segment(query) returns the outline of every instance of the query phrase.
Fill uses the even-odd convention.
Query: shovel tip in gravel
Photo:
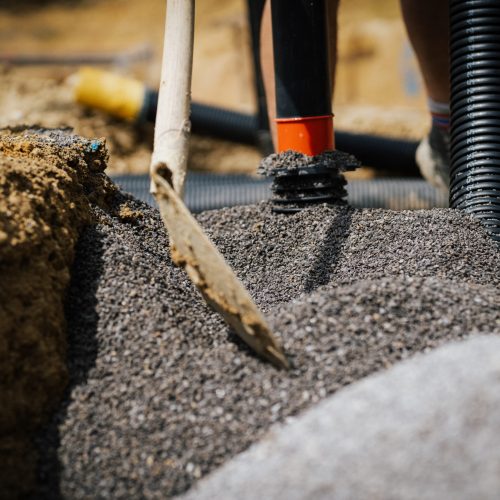
[[[194,0],[167,1],[167,10],[162,71],[155,128],[154,147],[150,170],[152,179],[151,190],[157,200],[161,216],[169,234],[172,259],[178,265],[184,268],[191,280],[201,292],[204,298],[251,348],[278,367],[285,368],[289,366],[284,354],[273,336],[264,318],[245,288],[189,211],[182,200],[183,187],[187,168],[188,144],[190,129],[189,115],[190,111],[190,94],[193,54],[194,16]]]
[[[288,369],[289,364],[281,348],[272,334],[266,321],[247,291],[220,253],[208,238],[167,179],[163,177],[161,168],[153,168],[152,177],[155,188],[154,192],[162,218],[169,234],[172,259],[175,264],[183,268],[209,305],[222,315],[225,320],[252,349],[278,367]]]

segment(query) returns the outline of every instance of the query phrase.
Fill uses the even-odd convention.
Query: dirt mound
[[[60,490],[62,498],[84,498],[99,495],[106,498],[163,498],[184,491],[201,477],[264,436],[270,426],[302,411],[340,388],[414,354],[474,333],[500,333],[500,306],[497,287],[500,279],[500,253],[477,221],[459,211],[445,210],[406,212],[319,207],[290,216],[272,214],[269,203],[200,213],[198,218],[269,318],[293,366],[289,372],[279,371],[255,356],[229,332],[219,316],[208,308],[182,271],[173,266],[169,255],[168,239],[157,211],[130,200],[130,208],[144,214],[131,225],[98,210],[100,223],[85,230],[78,246],[67,307],[70,381],[68,396],[38,444],[43,453],[41,464],[47,499]]]
[[[17,488],[28,489],[33,478],[33,456],[30,450],[29,435],[44,419],[60,399],[67,381],[64,307],[64,294],[70,279],[70,268],[74,255],[74,247],[81,229],[92,221],[90,203],[106,206],[115,189],[103,172],[106,165],[107,152],[103,140],[88,141],[59,130],[19,128],[0,131],[0,273],[0,398],[2,405],[0,416],[0,446],[2,459],[0,478],[2,494],[12,497]]]
[[[411,212],[319,207],[290,216],[272,214],[269,203],[205,212],[197,217],[268,317],[292,364],[291,372],[278,371],[255,356],[233,336],[219,316],[208,308],[182,271],[171,264],[166,233],[157,211],[118,192],[103,172],[107,157],[104,141],[82,139],[64,131],[22,128],[3,130],[0,135],[0,185],[4,195],[0,201],[0,339],[0,391],[5,404],[0,422],[0,450],[5,458],[0,479],[7,495],[30,489],[36,458],[29,441],[35,430],[57,406],[68,380],[67,395],[36,441],[40,455],[38,498],[84,498],[98,494],[108,498],[160,498],[179,493],[263,436],[273,423],[285,420],[346,385],[420,351],[431,349],[448,341],[480,333],[500,334],[498,287],[500,283],[500,252],[476,220],[456,210],[434,210]]]

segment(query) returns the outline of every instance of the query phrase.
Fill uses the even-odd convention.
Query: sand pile
[[[468,216],[448,209],[414,212],[318,208],[290,216],[273,214],[268,203],[203,213],[198,218],[265,312],[293,365],[291,372],[278,371],[249,352],[206,305],[183,274],[170,263],[167,237],[156,211],[143,204],[129,200],[132,215],[125,221],[96,207],[92,215],[100,222],[84,231],[77,248],[66,306],[70,387],[65,402],[37,443],[41,452],[40,473],[45,497],[86,498],[99,494],[103,498],[162,498],[185,491],[197,480],[261,438],[273,423],[282,422],[342,387],[420,351],[427,351],[448,341],[481,333],[500,334],[500,253],[479,224]],[[126,201],[118,194],[115,203]]]
[[[2,495],[14,498],[16,489],[28,489],[33,478],[33,458],[29,443],[29,435],[50,413],[62,395],[67,379],[65,356],[66,342],[65,338],[64,293],[69,281],[74,249],[80,230],[92,220],[90,204],[105,206],[106,197],[115,189],[103,173],[107,154],[103,141],[89,141],[58,131],[19,128],[2,130],[0,134],[0,250],[0,366],[0,446],[2,459],[0,477]]]

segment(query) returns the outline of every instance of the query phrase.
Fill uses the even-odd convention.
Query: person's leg
[[[262,70],[270,125],[274,144],[276,145],[276,131],[275,118],[276,110],[275,95],[274,72],[274,65],[271,18],[270,0],[267,0],[264,10],[262,22],[260,43],[261,47],[260,53]],[[330,67],[332,74],[332,87],[334,82],[335,70],[337,54],[337,15],[339,0],[327,0],[328,18],[329,42]]]
[[[417,159],[421,172],[427,180],[436,186],[448,190],[449,178],[449,78],[450,67],[449,52],[449,0],[401,0],[401,6],[408,34],[418,60],[428,96],[428,103],[432,118],[432,126],[428,137],[423,140],[417,151]]]
[[[429,98],[437,102],[449,103],[449,0],[401,0],[401,7],[408,34],[418,60]]]

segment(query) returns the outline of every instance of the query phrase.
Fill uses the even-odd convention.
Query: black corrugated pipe
[[[189,171],[186,178],[185,189],[185,202],[191,211],[196,212],[240,205],[254,204],[269,199],[271,182],[269,179],[245,175],[204,173]],[[423,209],[448,206],[447,194],[420,179],[385,178],[387,179],[372,179],[365,181],[352,181],[348,183],[347,188],[349,195],[349,205],[359,208],[386,208],[394,210]],[[111,177],[124,191],[128,192],[137,198],[156,207],[154,199],[150,192],[150,179],[148,175],[120,175]]]
[[[450,206],[470,213],[481,221],[494,240],[500,243],[500,2],[496,0],[450,0],[451,109],[451,134],[450,153],[451,157],[450,188]]]

